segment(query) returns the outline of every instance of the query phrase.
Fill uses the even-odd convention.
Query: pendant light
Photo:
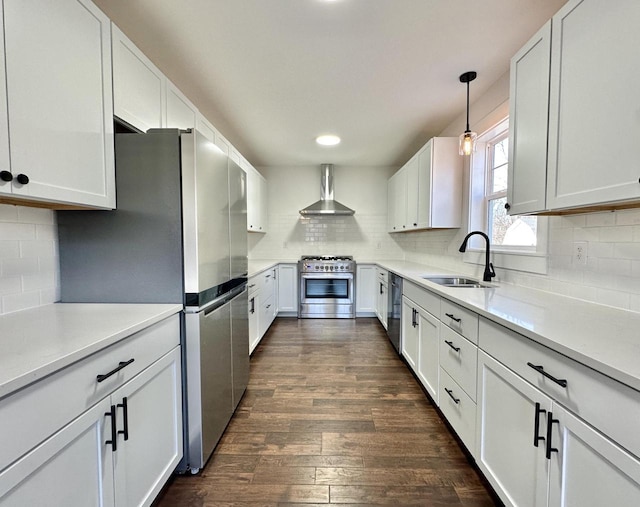
[[[474,71],[469,71],[462,74],[459,78],[461,83],[466,83],[467,87],[466,110],[466,129],[462,135],[460,135],[459,151],[460,155],[469,156],[473,151],[475,153],[477,133],[470,131],[469,122],[469,83],[477,78],[477,73]]]

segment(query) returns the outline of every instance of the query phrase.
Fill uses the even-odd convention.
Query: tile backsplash
[[[0,315],[57,301],[60,293],[58,244],[56,216],[54,211],[46,209],[0,204]]]
[[[543,290],[615,307],[640,312],[640,209],[552,217],[549,218],[548,273],[543,275],[511,270],[496,269],[497,277],[501,281]],[[405,260],[435,265],[465,274],[481,276],[483,267],[463,262],[458,249],[466,232],[460,230],[428,231],[409,234],[397,234],[395,240],[405,253]],[[574,242],[586,242],[587,262],[584,267],[573,261]]]

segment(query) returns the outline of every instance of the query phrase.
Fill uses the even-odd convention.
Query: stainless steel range
[[[299,297],[298,318],[355,318],[355,280],[356,264],[352,256],[303,256],[298,263],[299,283]]]

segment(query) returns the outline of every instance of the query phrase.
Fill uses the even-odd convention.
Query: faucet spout
[[[482,236],[485,240],[486,244],[485,257],[485,267],[483,275],[483,281],[490,282],[492,278],[496,276],[492,263],[490,261],[490,241],[488,235],[481,231],[472,231],[465,237],[459,249],[461,253],[465,252],[467,247],[467,243],[470,237],[474,235],[478,235]]]

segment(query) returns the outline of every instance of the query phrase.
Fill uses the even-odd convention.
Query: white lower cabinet
[[[103,393],[101,398],[78,416],[68,415],[69,422],[16,460],[8,459],[11,464],[0,473],[0,506],[46,505],[72,507],[100,506],[110,507],[150,506],[183,455],[182,430],[181,360],[179,341],[179,317],[176,315],[97,354],[98,363],[115,365],[113,373],[92,368],[88,373],[82,366],[83,361],[96,365],[95,355],[54,375],[58,392],[50,395],[60,401],[62,414],[69,413],[64,398],[72,389],[65,388],[65,383],[79,383],[86,390],[88,399],[94,393]],[[43,411],[36,392],[40,383],[45,389],[49,380],[43,380],[28,388],[26,398],[21,390],[3,400],[2,417],[13,417],[16,410],[30,408],[24,417],[43,419],[42,425],[46,426],[49,413]],[[152,361],[139,354],[139,346],[144,344],[148,351],[158,352]],[[171,334],[175,341],[173,348],[164,354],[160,352]],[[136,366],[142,370],[129,378]],[[16,440],[28,437],[17,434],[12,437]],[[18,397],[18,405],[11,402],[12,397]],[[103,381],[96,374],[106,374]]]
[[[479,467],[507,506],[557,506],[596,507],[605,506],[628,507],[640,505],[640,461],[631,454],[538,389],[484,352],[479,351],[477,434],[476,460]]]
[[[106,399],[94,406],[14,464],[0,474],[0,504],[4,507],[17,507],[46,505],[72,507],[105,506],[114,506],[113,469],[113,454],[109,445],[103,444],[109,433],[110,420],[104,415],[110,411],[110,400]]]
[[[284,316],[297,316],[298,306],[298,284],[297,263],[286,264],[279,264],[277,270],[278,275],[277,282],[278,287],[277,291],[278,297],[278,314]]]
[[[506,505],[523,507],[547,505],[549,462],[545,457],[546,429],[546,415],[551,409],[551,399],[538,390],[484,352],[479,350],[478,365],[478,402],[476,426],[476,463]]]
[[[377,305],[378,303],[376,279],[376,266],[372,264],[358,264],[356,274],[356,317],[369,317],[377,314]]]
[[[640,505],[640,461],[621,448],[567,410],[554,404],[553,410],[554,428],[552,445],[559,451],[552,454],[550,465],[549,506],[564,506],[597,507],[601,506],[632,507]]]
[[[438,403],[438,389],[439,367],[438,357],[440,321],[435,317],[408,298],[403,295],[402,326],[402,354],[436,404]]]
[[[279,271],[277,265],[261,272],[251,277],[248,282],[249,314],[249,350],[251,355],[254,350],[275,319],[278,313],[279,289]]]

